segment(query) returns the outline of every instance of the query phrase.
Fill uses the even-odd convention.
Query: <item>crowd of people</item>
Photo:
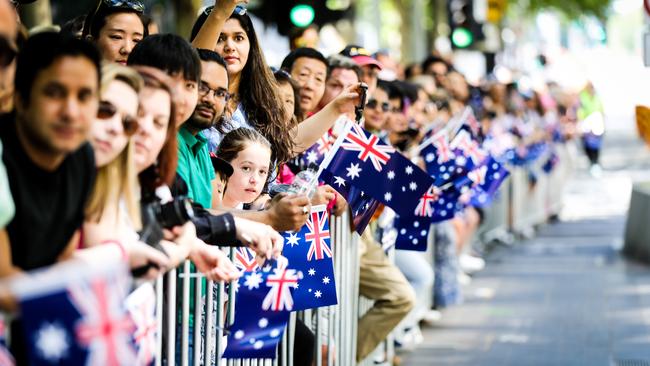
[[[558,156],[552,151],[579,134],[576,127],[582,98],[550,83],[534,90],[522,90],[515,81],[505,83],[490,76],[477,85],[470,85],[449,59],[436,54],[406,67],[385,52],[372,54],[361,46],[351,45],[327,57],[313,47],[295,47],[279,65],[268,65],[248,12],[238,0],[219,0],[198,15],[189,40],[174,34],[159,34],[140,1],[99,0],[86,15],[73,19],[56,31],[26,32],[9,0],[0,0],[0,153],[0,278],[11,279],[26,272],[73,260],[95,262],[121,257],[139,278],[152,280],[189,259],[198,273],[213,281],[234,281],[241,274],[220,247],[248,247],[259,261],[282,257],[283,243],[281,232],[301,229],[312,206],[327,205],[330,215],[341,216],[349,210],[345,199],[335,188],[321,183],[311,197],[285,193],[276,188],[291,183],[297,174],[310,166],[310,147],[332,144],[337,137],[335,125],[341,114],[355,120],[355,108],[363,101],[362,126],[425,169],[418,144],[470,107],[477,124],[476,136],[491,154],[528,168],[530,187],[534,189],[537,174],[548,173]],[[421,341],[420,325],[435,323],[444,308],[462,302],[461,284],[486,264],[471,246],[487,210],[469,203],[450,220],[433,225],[434,246],[432,259],[420,252],[398,250],[392,262],[384,251],[391,245],[390,222],[379,211],[360,237],[360,294],[375,303],[358,321],[357,362],[364,359],[393,331],[399,346],[407,350]],[[314,359],[314,334],[300,321],[296,327],[295,365],[311,365]],[[11,322],[11,350],[19,365],[29,358],[22,340],[19,316]],[[12,292],[0,286],[0,310],[11,313],[18,306]],[[177,215],[158,214],[171,206]],[[548,153],[540,155],[538,145],[544,145]],[[194,212],[183,219],[183,211]]]

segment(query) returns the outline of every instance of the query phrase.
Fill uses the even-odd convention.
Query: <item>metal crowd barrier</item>
[[[298,317],[315,333],[315,362],[317,366],[351,365],[355,364],[358,311],[360,305],[359,294],[359,261],[358,244],[359,236],[351,231],[347,212],[342,217],[330,217],[331,240],[338,300],[338,305],[293,313],[278,350],[278,356],[275,360],[265,359],[240,359],[228,360],[222,359],[221,355],[225,349],[224,329],[234,321],[234,287],[210,281],[205,281],[201,274],[190,273],[190,262],[186,261],[182,266],[175,270],[170,271],[156,282],[157,309],[158,319],[163,319],[158,325],[156,366],[169,365],[190,366],[189,342],[192,341],[192,365],[263,366],[294,366],[292,358],[295,339],[295,322]],[[176,305],[177,283],[179,279],[182,284],[182,302],[180,316]],[[194,326],[191,335],[189,329],[190,301],[194,301]],[[180,329],[181,335],[180,349],[177,349],[176,334]],[[190,287],[192,283],[195,288],[194,297],[190,300]],[[206,287],[205,298],[200,290],[204,282]],[[231,258],[234,251],[230,249]],[[217,327],[211,326],[214,321]],[[216,298],[212,297],[215,290]]]
[[[193,345],[193,365],[262,366],[294,366],[292,358],[295,339],[294,327],[296,319],[300,319],[315,333],[315,362],[317,366],[354,365],[356,356],[357,320],[373,305],[372,301],[359,296],[359,261],[358,244],[359,236],[350,229],[348,213],[340,217],[331,216],[330,221],[335,276],[339,305],[293,313],[278,352],[279,359],[271,360],[225,360],[220,357],[225,348],[224,330],[234,319],[234,300],[233,287],[228,288],[230,293],[226,296],[226,285],[208,281],[205,299],[201,297],[201,291],[196,291],[193,299],[189,299],[191,282],[198,290],[204,280],[199,274],[191,274],[189,260],[179,269],[171,271],[156,282],[159,319],[165,319],[165,329],[159,324],[157,366],[176,364],[179,359],[181,366],[189,366],[189,340]],[[572,167],[570,150],[558,143],[559,164],[551,175],[539,172],[537,184],[532,189],[529,184],[527,168],[510,167],[511,176],[506,181],[492,204],[486,208],[484,221],[478,233],[482,241],[500,240],[510,243],[513,239],[511,233],[525,234],[535,226],[544,223],[550,214],[557,214],[561,205],[562,189]],[[390,335],[376,350],[358,365],[372,365],[378,357],[389,361],[394,354],[393,339]],[[179,320],[176,306],[177,270],[182,271],[181,279],[183,300]],[[190,300],[195,302],[194,324],[193,333],[189,332],[189,318]],[[181,348],[176,350],[176,333],[180,328],[181,334]],[[216,322],[215,330],[205,326]],[[216,299],[211,295],[216,290]],[[204,328],[204,337],[200,332]]]
[[[546,222],[550,216],[559,215],[562,208],[562,199],[564,187],[574,168],[575,151],[570,148],[571,142],[555,144],[555,146],[559,161],[550,174],[543,173],[540,166],[546,161],[546,157],[542,157],[531,167],[526,168],[509,166],[510,176],[504,183],[492,204],[485,209],[485,218],[477,234],[482,242],[488,242],[496,240],[510,244],[514,239],[512,234],[518,234],[526,237],[534,234],[534,227]],[[537,182],[535,186],[531,187],[528,176],[530,168],[537,173]]]

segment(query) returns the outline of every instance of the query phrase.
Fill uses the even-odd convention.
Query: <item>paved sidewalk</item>
[[[517,244],[511,248],[499,248],[489,255],[487,269],[476,275],[471,285],[465,288],[466,300],[464,305],[445,310],[442,321],[434,327],[425,330],[425,343],[412,353],[403,355],[404,365],[599,365],[650,365],[650,268],[629,262],[619,256],[624,219],[621,215],[603,219],[588,219],[545,226],[535,239]]]

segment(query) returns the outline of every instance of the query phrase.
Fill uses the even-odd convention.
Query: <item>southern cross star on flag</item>
[[[347,202],[352,212],[352,221],[354,225],[354,229],[360,236],[369,223],[375,212],[381,203],[370,196],[358,188],[349,184],[343,177],[334,176],[326,170],[322,170],[320,179],[331,186],[336,188],[338,192],[342,195]]]
[[[281,339],[293,307],[292,291],[297,286],[300,276],[294,269],[282,269],[276,268],[269,271],[244,272],[238,281],[239,289],[236,293],[235,306],[235,319],[229,330],[227,346],[222,358],[232,359],[261,358],[273,360],[276,356],[278,343]]]
[[[26,277],[14,284],[14,291],[19,298],[22,322],[29,359],[29,365],[139,365],[133,341],[134,324],[124,306],[128,285],[128,274],[123,264],[118,262],[112,262],[108,265],[67,264]],[[79,273],[85,273],[80,278]]]
[[[290,267],[298,271],[302,272],[302,276],[293,292],[294,305],[292,310],[302,310],[337,304],[337,298],[331,247],[331,236],[326,205],[313,206],[306,224],[297,232],[283,232],[285,242],[283,254],[288,260]]]
[[[396,218],[394,222],[394,226],[397,231],[397,236],[395,244],[395,249],[419,251],[425,251],[427,247],[427,237],[432,223],[436,223],[452,219],[460,208],[458,201],[461,194],[454,188],[442,191],[435,187],[431,187],[420,199],[415,211],[410,215],[403,215]]]
[[[348,183],[401,214],[407,214],[413,211],[420,197],[434,182],[431,177],[390,146],[352,121],[348,121],[335,145],[323,161],[322,168],[328,171],[335,177],[340,177]],[[338,189],[336,183],[332,188]]]

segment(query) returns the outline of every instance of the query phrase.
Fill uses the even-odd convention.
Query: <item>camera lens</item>
[[[194,213],[189,199],[183,197],[175,199],[173,201],[160,205],[159,221],[164,228],[169,228],[182,225],[193,218]]]

